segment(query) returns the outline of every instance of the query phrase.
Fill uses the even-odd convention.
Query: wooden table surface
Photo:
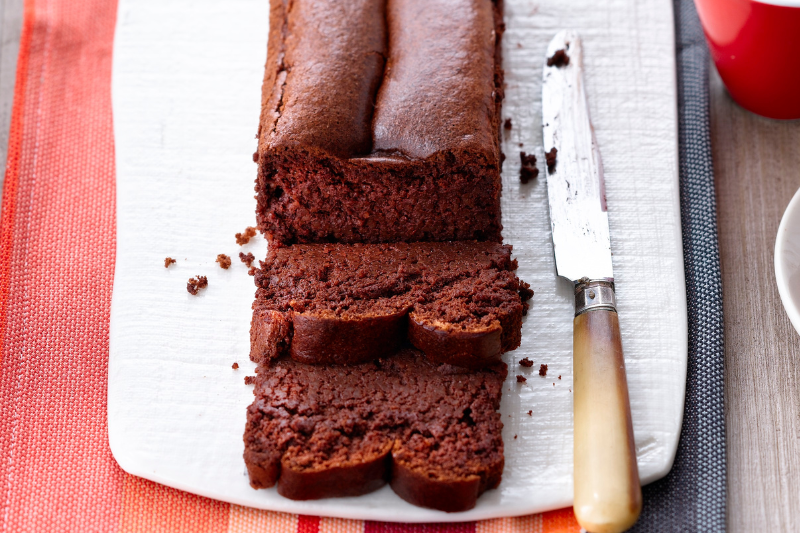
[[[800,121],[782,122],[761,118],[738,107],[727,94],[717,73],[712,69],[711,87],[712,117],[712,138],[723,283],[725,334],[725,391],[728,465],[728,523],[730,532],[761,532],[796,531],[800,528],[800,336],[793,328],[781,304],[774,273],[774,247],[779,223],[785,208],[800,185]]]
[[[774,244],[781,216],[800,183],[800,121],[781,122],[760,118],[739,108],[728,96],[716,72],[712,70],[711,87],[713,148],[723,282],[725,325],[725,389],[728,465],[728,530],[733,533],[796,531],[800,528],[800,363],[800,336],[792,327],[782,307],[776,286],[773,264]],[[22,0],[0,0],[0,160],[5,161],[22,15]],[[5,168],[2,164],[0,172],[1,186]]]

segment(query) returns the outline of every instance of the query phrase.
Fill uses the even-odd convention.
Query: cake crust
[[[377,358],[389,356],[399,348],[404,340],[407,327],[407,308],[385,315],[344,318],[314,314],[293,313],[293,335],[289,353],[293,359],[310,364],[324,362],[334,364],[355,364]]]
[[[263,89],[258,153],[257,224],[270,241],[284,244],[327,242],[374,242],[473,240],[502,241],[500,216],[501,160],[499,136],[503,78],[500,59],[500,37],[503,31],[501,3],[488,0],[359,0],[342,4],[328,0],[294,0],[288,10],[285,0],[271,0],[271,26]]]

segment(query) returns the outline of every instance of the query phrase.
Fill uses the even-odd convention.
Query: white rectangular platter
[[[233,235],[254,223],[255,139],[268,28],[268,0],[120,0],[113,66],[113,106],[116,149],[118,233],[110,340],[108,419],[111,450],[122,468],[132,474],[198,494],[246,506],[297,513],[403,522],[458,521],[527,514],[572,504],[572,287],[555,276],[544,177],[522,186],[519,177],[519,151],[537,154],[541,170],[541,73],[547,41],[562,27],[582,33],[590,108],[604,162],[613,256],[639,466],[644,483],[665,475],[672,465],[681,426],[687,358],[687,322],[679,208],[673,20],[670,0],[543,1],[506,0],[503,48],[507,87],[503,114],[514,122],[510,132],[504,130],[503,217],[505,241],[514,245],[520,275],[536,292],[524,324],[522,348],[504,357],[511,367],[502,402],[506,464],[501,486],[483,495],[475,509],[456,515],[414,507],[399,499],[388,487],[363,497],[301,502],[286,500],[274,490],[251,490],[242,458],[245,412],[253,391],[242,379],[254,371],[248,359],[250,308],[254,291],[253,281],[236,257],[240,250],[264,258],[267,245],[260,236],[240,249]],[[208,275],[209,288],[193,297],[185,289],[189,276]],[[234,257],[234,266],[222,271],[214,261],[219,252]],[[527,356],[537,363],[525,370],[516,361]],[[178,260],[169,270],[162,265],[166,255]],[[537,375],[542,362],[550,367],[546,379]],[[516,384],[516,374],[527,375],[527,383]]]

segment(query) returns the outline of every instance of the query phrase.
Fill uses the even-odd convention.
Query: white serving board
[[[681,426],[687,358],[687,322],[679,208],[673,20],[670,0],[542,1],[506,0],[503,46],[507,87],[503,113],[514,121],[511,133],[504,132],[503,218],[505,240],[514,245],[520,274],[536,292],[524,326],[522,347],[505,357],[511,368],[502,403],[506,464],[501,487],[482,496],[475,510],[454,515],[415,507],[400,500],[388,487],[363,497],[300,502],[284,499],[273,490],[251,490],[242,458],[245,411],[252,398],[252,387],[242,384],[255,366],[248,361],[250,307],[255,287],[239,259],[233,234],[254,223],[255,138],[268,27],[268,0],[120,0],[114,52],[113,101],[117,169],[118,219],[116,270],[111,317],[108,416],[110,446],[117,461],[127,472],[187,491],[238,504],[281,511],[352,518],[410,522],[470,520],[533,513],[570,505],[572,496],[572,287],[554,275],[544,177],[522,186],[518,178],[520,150],[535,153],[543,169],[541,141],[541,81],[543,56],[549,39],[561,28],[577,29],[583,36],[589,104],[605,166],[612,247],[640,473],[645,483],[665,475],[672,465]],[[194,298],[184,289],[188,278],[197,274],[208,275],[209,287]],[[260,236],[241,249],[263,259],[267,246]],[[223,272],[214,261],[219,252],[235,258],[231,269]],[[533,369],[523,369],[515,363],[525,355],[536,361]],[[536,375],[540,363],[550,365],[547,379]],[[162,267],[166,255],[179,260],[170,269]],[[529,376],[526,384],[516,384],[515,374]]]

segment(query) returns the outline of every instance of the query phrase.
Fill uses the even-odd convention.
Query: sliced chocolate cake
[[[387,358],[352,366],[309,365],[286,358],[260,367],[254,389],[255,401],[248,407],[244,456],[253,488],[278,487],[279,494],[298,500],[366,494],[389,482],[397,495],[416,505],[452,512],[474,508],[478,495],[500,484],[504,462],[501,419],[498,410],[507,368],[502,361],[477,372],[432,363],[417,351],[408,349]]]
[[[258,136],[257,223],[270,242],[268,256],[255,271],[256,296],[253,308],[250,358],[258,364],[253,403],[248,407],[244,457],[253,488],[277,487],[279,494],[298,500],[366,494],[388,483],[399,496],[416,505],[451,512],[471,510],[480,494],[500,484],[504,462],[499,406],[507,370],[500,355],[521,345],[521,322],[533,291],[516,276],[510,246],[502,246],[500,120],[503,85],[500,51],[503,0],[271,0],[270,29]]]
[[[522,317],[532,292],[514,273],[516,261],[511,259],[511,247],[493,242],[445,242],[373,244],[326,244],[273,247],[254,277],[257,289],[251,328],[251,360],[263,363],[288,353],[294,360],[319,364],[355,364],[387,356],[398,350],[407,339],[433,361],[474,368],[490,365],[503,353],[519,347]]]

